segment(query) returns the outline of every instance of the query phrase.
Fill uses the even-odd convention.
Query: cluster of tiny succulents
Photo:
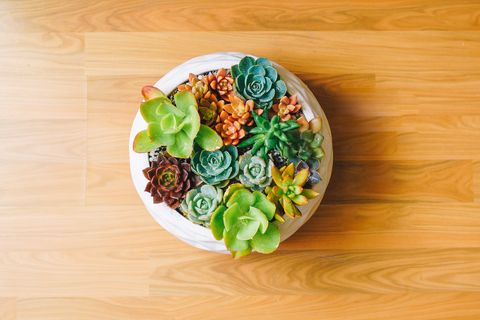
[[[229,69],[223,68],[200,75],[190,74],[187,82],[180,84],[170,97],[154,86],[145,86],[142,90],[144,101],[140,106],[140,113],[147,124],[145,129],[135,136],[133,150],[140,153],[149,153],[149,166],[142,171],[148,181],[145,190],[151,194],[154,203],[162,203],[177,211],[193,223],[210,229],[215,239],[222,240],[235,258],[247,255],[253,251],[266,254],[276,250],[280,242],[280,225],[288,219],[294,219],[302,214],[299,208],[318,195],[312,188],[322,180],[317,170],[324,155],[322,147],[323,138],[320,117],[307,121],[302,112],[302,105],[296,94],[287,93],[287,87],[274,66],[268,59],[246,56]]]

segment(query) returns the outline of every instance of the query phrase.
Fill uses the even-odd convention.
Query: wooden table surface
[[[480,4],[479,0],[297,1],[143,1],[85,0],[79,1],[1,0],[0,11],[0,319],[116,319],[348,319],[480,319]],[[191,57],[217,51],[241,51],[271,58],[302,77],[315,93],[330,120],[334,142],[335,170],[322,205],[308,224],[270,256],[253,255],[239,261],[189,247],[160,228],[145,210],[130,181],[128,158],[128,134],[140,100],[140,88],[157,80],[171,68]]]

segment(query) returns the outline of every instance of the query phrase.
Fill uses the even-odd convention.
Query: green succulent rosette
[[[285,95],[287,91],[286,83],[280,79],[278,73],[269,60],[265,58],[261,58],[255,59],[249,56],[246,56],[240,60],[239,64],[232,66],[231,72],[235,80],[235,89],[237,93],[246,100],[253,100],[257,106],[267,110],[271,107],[274,99],[279,99]]]
[[[321,146],[324,139],[323,134],[313,132],[309,130],[300,133],[300,140],[301,142],[299,146],[298,153],[298,157],[303,160],[307,161],[311,159],[315,159],[319,160],[323,158],[324,152]]]
[[[271,183],[272,179],[272,168],[273,164],[271,160],[267,157],[267,159],[254,155],[248,152],[241,156],[240,157],[239,162],[240,172],[238,177],[241,183],[248,188],[255,190],[262,191]]]
[[[251,153],[266,158],[269,151],[275,149],[281,151],[284,149],[288,149],[292,144],[292,138],[285,133],[298,128],[300,126],[293,120],[291,120],[280,122],[280,118],[277,114],[269,121],[255,113],[251,113],[256,125],[257,126],[249,130],[250,137],[244,140],[237,145],[240,148],[252,146]]]
[[[179,92],[174,95],[175,107],[166,95],[158,89],[151,86],[146,86],[143,91],[146,101],[141,104],[140,108],[140,112],[143,118],[148,124],[147,129],[138,133],[134,139],[133,148],[135,152],[149,152],[161,146],[165,146],[168,153],[177,158],[188,158],[192,155],[194,141],[203,148],[209,150],[216,150],[222,146],[222,139],[213,129],[201,124],[196,100],[194,96],[191,92]]]
[[[198,188],[190,190],[181,204],[180,209],[189,220],[197,224],[209,226],[211,217],[214,211],[222,201],[223,191],[219,188],[209,185],[204,185]]]
[[[274,218],[276,207],[262,192],[256,191],[252,192],[247,189],[241,184],[232,184],[225,193],[224,198],[224,204],[220,205],[213,213],[210,226],[214,237],[218,240],[224,239],[225,245],[236,259],[237,258],[247,255],[253,250],[265,254],[273,252],[278,248],[280,241],[280,232],[277,225],[269,221]]]
[[[216,185],[228,182],[228,180],[237,176],[239,171],[238,156],[238,151],[235,146],[229,145],[230,146],[225,146],[218,150],[214,151],[201,150],[201,151],[195,153],[191,161],[192,170],[206,183],[212,185]]]

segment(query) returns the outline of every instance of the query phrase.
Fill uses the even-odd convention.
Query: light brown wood
[[[255,319],[453,319],[480,319],[480,3],[474,0],[300,1],[199,1],[4,1],[0,1],[0,294],[0,319],[7,319]],[[309,223],[270,256],[253,255],[239,261],[189,247],[160,228],[144,209],[131,183],[128,162],[128,137],[131,123],[139,105],[141,85],[153,83],[174,66],[191,57],[215,51],[243,51],[271,58],[297,74],[311,87],[328,116],[332,130],[335,162],[332,179],[322,205]]]

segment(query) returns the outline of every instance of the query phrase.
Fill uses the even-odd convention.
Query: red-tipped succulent
[[[144,175],[149,181],[146,186],[145,191],[150,193],[153,198],[153,203],[161,203],[163,202],[173,209],[178,208],[186,193],[197,185],[197,180],[191,171],[190,164],[182,162],[175,158],[167,155],[160,154],[157,161],[152,162],[151,166],[143,170]]]

